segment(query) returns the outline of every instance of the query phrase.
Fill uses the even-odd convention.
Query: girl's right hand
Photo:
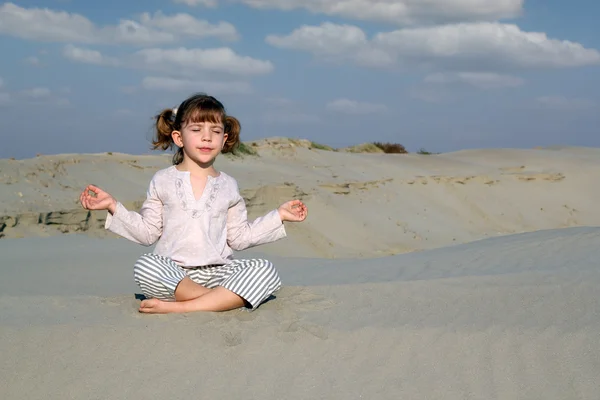
[[[83,207],[84,208],[90,210],[108,210],[112,215],[116,211],[117,201],[110,194],[97,187],[93,185],[88,185],[80,195],[80,201]],[[94,195],[90,195],[91,191]]]

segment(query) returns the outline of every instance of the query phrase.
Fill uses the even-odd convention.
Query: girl
[[[217,154],[232,151],[240,142],[240,124],[236,118],[226,115],[223,105],[213,97],[199,93],[187,99],[175,110],[165,109],[156,118],[156,136],[152,148],[165,150],[174,144],[178,148],[173,158],[173,166],[158,171],[152,178],[140,212],[130,211],[108,193],[93,185],[88,185],[80,197],[81,205],[87,210],[108,210],[105,228],[136,243],[148,246],[157,243],[154,252],[142,255],[134,265],[134,279],[147,299],[142,301],[138,311],[146,313],[159,313],[205,311],[225,311],[245,306],[253,310],[282,286],[276,268],[268,260],[258,259],[234,260],[232,250],[240,250],[278,240],[286,236],[283,221],[301,222],[307,217],[307,207],[299,200],[291,200],[252,222],[247,221],[247,210],[235,179],[213,167]]]

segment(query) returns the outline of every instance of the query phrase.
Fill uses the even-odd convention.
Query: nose
[[[202,140],[205,141],[210,142],[211,140],[211,133],[210,129],[204,128],[202,130]]]

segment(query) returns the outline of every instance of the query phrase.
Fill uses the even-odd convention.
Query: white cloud
[[[29,9],[20,7],[12,3],[4,3],[0,8],[0,33],[6,34],[26,39],[53,41],[69,41],[79,38],[83,40],[89,39],[90,34],[95,30],[93,23],[86,18],[80,15],[54,11],[47,9],[35,8]]]
[[[494,73],[482,72],[447,72],[445,73],[437,73],[431,74],[425,77],[424,82],[429,83],[443,84],[450,83],[463,83],[471,85],[481,89],[491,89],[517,87],[524,84],[524,80],[521,78],[513,76]]]
[[[62,106],[70,104],[68,99],[61,96],[56,96],[48,87],[31,87],[23,90],[12,92],[8,91],[4,92],[0,92],[0,104],[6,104],[16,102],[24,102],[28,103],[52,105]],[[0,77],[0,89],[2,89],[4,85],[4,81]]]
[[[140,19],[143,25],[160,29],[173,33],[180,36],[187,36],[196,38],[217,37],[224,40],[233,41],[239,39],[239,35],[236,29],[232,24],[222,21],[216,24],[212,24],[204,20],[199,20],[188,14],[180,13],[170,16],[166,15],[161,12],[157,12],[152,16],[148,13],[143,13]]]
[[[494,23],[462,23],[453,25],[400,30],[376,35],[372,43],[386,49],[400,58],[426,59],[438,61],[445,61],[451,64],[466,64],[481,63],[489,66],[498,65],[529,68],[546,67],[573,67],[600,63],[600,53],[594,49],[587,49],[578,43],[547,38],[546,33],[536,32],[523,32],[517,25]]]
[[[207,7],[212,8],[216,7],[218,4],[218,0],[173,0],[174,3],[187,4],[185,5],[192,6],[198,6],[198,5]]]
[[[600,53],[594,49],[587,49],[578,43],[550,39],[543,33],[522,31],[515,25],[495,23],[466,23],[429,27],[404,29],[378,34],[372,39],[368,40],[361,29],[354,26],[325,23],[319,26],[302,26],[286,36],[271,35],[266,38],[267,42],[277,47],[307,51],[322,59],[343,61],[353,60],[358,64],[365,65],[369,63],[381,66],[394,63],[399,66],[411,66],[415,65],[456,70],[496,70],[509,68],[572,67],[600,64]]]
[[[568,111],[587,110],[597,108],[598,104],[592,101],[587,99],[577,98],[569,98],[562,96],[541,96],[535,99],[536,104],[540,107],[553,110],[562,111]]]
[[[67,45],[63,50],[63,55],[69,60],[83,63],[92,64],[114,66],[120,65],[119,64],[118,60],[114,58],[103,56],[99,51],[78,47],[71,45]]]
[[[106,56],[95,50],[68,45],[64,48],[63,55],[67,58],[76,62],[113,66],[121,66],[144,70],[165,72],[170,75],[197,76],[199,72],[207,72],[243,76],[251,76],[268,74],[274,70],[273,64],[269,61],[255,59],[247,56],[239,55],[229,48],[197,49],[188,49],[183,47],[171,49],[153,48],[142,49],[119,60],[115,58]]]
[[[100,35],[97,40],[98,43],[106,43],[125,44],[145,46],[157,44],[163,44],[175,42],[178,36],[167,31],[156,30],[143,25],[136,21],[130,20],[121,20],[117,26],[113,26],[103,27],[99,33]]]
[[[383,22],[394,24],[412,24],[426,22],[437,22],[494,20],[517,17],[522,14],[524,0],[377,0],[228,0],[232,2],[242,3],[251,7],[263,9],[277,9],[287,11],[302,8],[310,12],[353,19]],[[184,3],[191,6],[200,5],[215,7],[218,0],[173,0],[177,3]]]
[[[157,77],[152,76],[143,78],[142,87],[147,90],[151,90],[173,92],[185,92],[189,93],[196,92],[206,92],[222,94],[246,94],[252,91],[250,84],[246,82],[236,82],[202,81],[179,79],[167,77]]]
[[[229,48],[197,49],[189,49],[182,47],[171,49],[152,48],[140,50],[134,54],[135,62],[145,68],[173,73],[175,72],[194,75],[199,71],[206,71],[236,75],[242,75],[247,76],[268,74],[274,70],[273,64],[269,61],[265,61],[239,55]]]
[[[341,98],[330,102],[326,105],[327,109],[337,112],[349,114],[382,114],[388,111],[387,105],[371,103],[365,102],[361,102],[349,99]]]
[[[268,35],[265,41],[275,47],[306,51],[324,60],[331,61],[353,61],[359,65],[376,67],[393,65],[394,61],[391,55],[380,49],[371,46],[367,37],[360,28],[349,25],[339,25],[327,22],[319,26],[303,26],[295,30],[287,36]]]
[[[70,105],[70,101],[65,97],[59,95],[55,95],[49,88],[45,87],[34,87],[25,89],[15,93],[15,96],[11,95],[11,102],[14,96],[14,101],[23,101],[27,103],[50,105],[59,106],[66,106]]]
[[[176,43],[183,37],[190,36],[194,38],[211,36],[231,40],[237,34],[233,26],[224,22],[214,25],[186,14],[179,14],[172,16],[167,16],[157,12],[153,17],[146,13],[141,15],[141,22],[130,19],[121,19],[117,25],[97,26],[83,15],[61,11],[56,11],[46,8],[24,8],[12,3],[5,3],[0,8],[0,34],[9,35],[25,39],[49,42],[64,42],[90,44],[126,44],[144,46],[161,44]],[[187,26],[182,28],[176,22],[184,22]]]

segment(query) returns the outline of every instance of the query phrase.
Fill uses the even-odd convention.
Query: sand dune
[[[88,213],[76,203],[80,190],[90,181],[106,189],[132,208],[140,207],[150,177],[157,169],[170,165],[170,157],[115,154],[42,156],[31,160],[0,160],[0,377],[0,399],[244,398],[279,399],[598,399],[600,368],[600,214],[599,207],[600,149],[573,148],[473,150],[437,155],[391,155],[320,151],[309,143],[273,138],[256,142],[260,157],[221,158],[218,166],[238,179],[252,218],[290,198],[300,197],[309,205],[309,218],[302,224],[289,226],[286,240],[242,252],[243,257],[269,257],[279,269],[285,287],[254,312],[200,313],[180,315],[145,315],[137,312],[139,291],[132,279],[132,264],[139,255],[150,250],[104,232],[104,213]]]
[[[436,155],[400,154],[357,154],[310,149],[281,138],[256,142],[259,157],[224,157],[218,160],[219,167],[237,178],[248,204],[250,217],[254,217],[292,197],[302,198],[310,206],[311,218],[300,226],[291,227],[296,240],[293,246],[287,241],[267,246],[273,254],[331,258],[384,256],[470,242],[488,237],[546,229],[600,225],[600,216],[595,199],[600,198],[600,190],[594,183],[600,179],[600,149],[573,148],[520,150],[512,149],[463,151]],[[0,160],[0,235],[11,238],[81,232],[99,237],[108,235],[103,228],[105,213],[90,213],[81,209],[77,201],[79,192],[89,182],[95,183],[113,194],[131,208],[138,208],[143,200],[149,179],[156,170],[170,165],[170,156],[135,156],[120,154],[42,156],[27,160]]]

